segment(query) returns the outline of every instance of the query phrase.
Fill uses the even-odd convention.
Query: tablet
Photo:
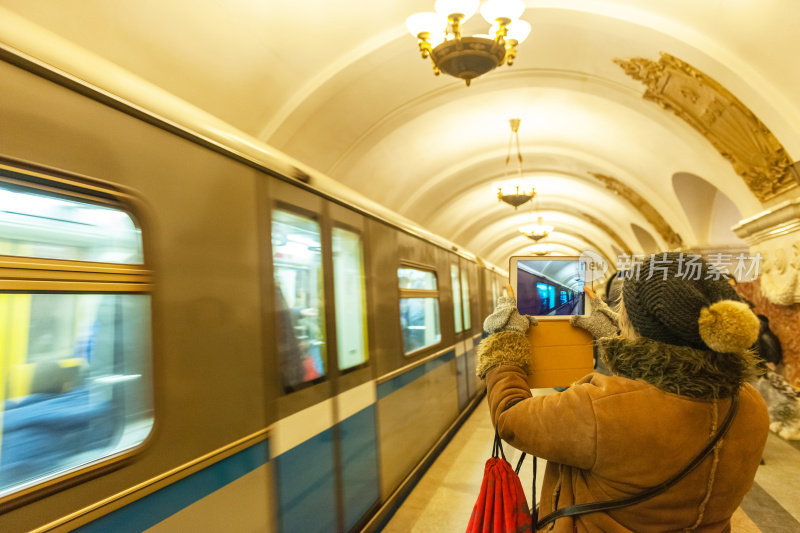
[[[561,318],[576,315],[585,316],[591,313],[591,304],[585,293],[587,259],[578,256],[554,257],[530,256],[512,256],[510,260],[509,268],[510,282],[517,300],[517,306],[520,314],[536,316],[538,318]]]

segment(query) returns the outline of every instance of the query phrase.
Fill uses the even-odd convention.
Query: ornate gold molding
[[[680,236],[651,204],[638,193],[630,187],[621,182],[616,178],[602,174],[593,172],[588,173],[599,181],[609,190],[620,196],[633,205],[656,230],[666,243],[670,249],[677,249],[683,247],[683,242]]]
[[[792,168],[792,162],[782,145],[763,123],[740,101],[719,83],[680,59],[662,52],[660,60],[655,62],[645,58],[615,59],[628,76],[645,84],[647,89],[643,97],[676,114],[707,138],[725,159],[729,161],[758,199],[764,202],[798,186],[800,178]]]

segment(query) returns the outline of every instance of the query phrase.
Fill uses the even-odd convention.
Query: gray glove
[[[514,297],[498,297],[497,307],[494,312],[486,318],[482,327],[489,335],[503,331],[514,331],[525,334],[530,326],[535,326],[539,323],[533,316],[520,314],[517,309],[516,300]]]
[[[591,314],[587,317],[581,316],[572,316],[570,320],[572,325],[584,329],[590,333],[594,339],[615,336],[618,330],[617,324],[618,320],[617,315],[601,299],[595,299],[591,302],[593,306]]]

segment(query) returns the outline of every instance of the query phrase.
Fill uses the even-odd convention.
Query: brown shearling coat
[[[703,449],[727,413],[731,399],[715,401],[699,400],[666,392],[643,381],[592,373],[559,394],[533,397],[527,383],[525,370],[514,364],[503,364],[490,370],[486,377],[491,418],[503,439],[518,449],[548,460],[540,503],[539,518],[561,507],[631,496],[662,482],[678,472]],[[730,518],[751,486],[765,445],[769,421],[764,401],[753,387],[745,385],[740,388],[740,405],[729,432],[703,462],[686,477],[663,493],[636,505],[606,512],[562,518],[540,531],[569,532],[724,532],[730,530]]]

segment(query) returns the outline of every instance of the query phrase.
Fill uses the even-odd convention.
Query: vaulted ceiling
[[[520,45],[517,61],[474,80],[469,88],[455,78],[433,75],[430,60],[423,61],[404,24],[408,14],[433,10],[433,0],[396,2],[237,0],[139,0],[121,3],[101,0],[0,0],[0,42],[116,94],[131,86],[118,82],[122,72],[165,100],[180,101],[227,128],[226,134],[265,143],[268,149],[280,151],[495,264],[506,265],[508,256],[530,250],[532,242],[516,230],[533,216],[529,204],[516,210],[496,200],[497,186],[517,173],[515,158],[506,170],[511,118],[521,118],[522,185],[536,187],[535,211],[555,229],[546,241],[554,253],[569,254],[592,248],[611,258],[620,253],[657,249],[743,245],[726,228],[797,192],[791,186],[766,194],[757,191],[760,178],[737,167],[727,151],[763,145],[764,130],[780,144],[769,149],[790,163],[800,156],[800,75],[795,54],[800,48],[800,3],[783,0],[672,1],[615,0],[527,0],[523,18],[534,27],[530,37]],[[704,122],[719,100],[734,99],[740,115],[722,132],[692,122],[692,112],[644,95],[678,78],[676,71],[652,70],[664,53],[681,62],[686,81],[676,89],[688,102],[707,106],[696,113]],[[485,33],[485,25],[478,16],[466,23],[466,33]],[[644,79],[625,68],[633,60],[646,60]],[[746,130],[743,124],[755,124],[744,140],[724,132]],[[707,204],[710,216],[686,215]],[[120,95],[136,103],[142,92]]]

